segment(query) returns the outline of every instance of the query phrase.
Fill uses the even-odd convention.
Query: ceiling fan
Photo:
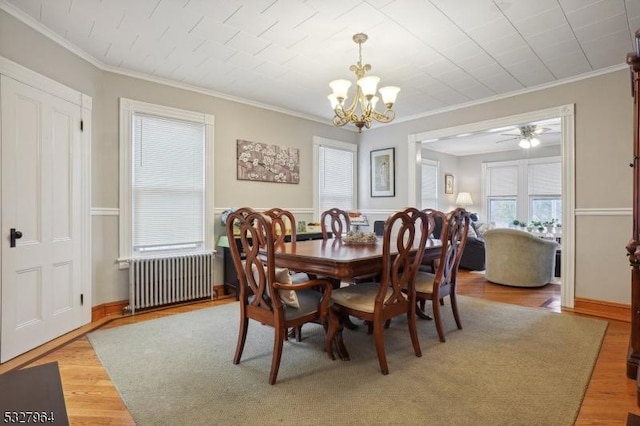
[[[552,128],[541,127],[535,124],[530,124],[521,126],[517,129],[518,133],[517,134],[511,133],[506,133],[501,135],[508,136],[514,136],[507,139],[500,140],[495,143],[502,143],[507,141],[520,139],[519,146],[524,149],[528,149],[539,145],[540,141],[537,136],[543,133],[552,131]]]

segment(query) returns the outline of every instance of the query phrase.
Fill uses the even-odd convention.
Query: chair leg
[[[432,304],[433,310],[434,322],[435,320],[436,328],[438,333],[439,339],[441,342],[445,342],[445,340],[442,323],[440,306],[439,302],[434,300]]]
[[[280,327],[275,327],[274,344],[271,369],[269,377],[269,384],[274,385],[276,381],[279,369],[283,347],[284,339],[287,330]]]
[[[450,295],[450,299],[455,320],[458,329],[462,329],[462,326],[461,321],[459,315],[457,301],[456,294],[457,293],[453,292]]]
[[[249,322],[248,318],[243,318],[240,322],[240,326],[237,343],[235,355],[233,361],[234,364],[239,364],[243,351],[244,346],[245,344],[248,326],[248,322]]]
[[[296,341],[299,342],[301,342],[301,333],[302,325],[298,325],[300,326],[295,327],[294,332]]]
[[[415,355],[421,358],[422,354],[418,338],[417,327],[417,322],[415,308],[415,303],[414,308],[410,308],[407,314],[407,318],[409,330],[410,335]]]
[[[379,321],[372,321],[373,323],[374,337],[376,349],[379,361],[380,368],[383,375],[387,375],[389,372],[387,363],[384,343],[383,328],[383,324]]]
[[[426,320],[432,320],[433,318],[425,312],[425,300],[422,300],[418,302],[420,306],[416,308],[416,313],[419,318]]]

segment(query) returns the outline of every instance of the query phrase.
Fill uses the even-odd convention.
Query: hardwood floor
[[[0,374],[17,366],[21,368],[56,361],[59,365],[69,419],[72,425],[131,425],[135,424],[88,341],[82,333],[96,327],[85,327],[77,332],[74,339],[54,349],[52,347],[66,338],[59,339],[43,349],[37,349],[11,362],[0,365]],[[640,414],[635,401],[635,382],[626,377],[626,356],[631,323],[610,320],[601,350],[575,425],[625,425],[628,412]],[[537,289],[512,288],[493,284],[486,281],[481,273],[461,271],[459,278],[459,294],[500,302],[560,312],[560,285],[550,285]],[[233,302],[233,297],[215,301],[177,307],[116,319],[101,325],[105,328],[143,321],[177,313]],[[33,358],[34,354],[39,357],[33,361],[25,361]],[[567,312],[562,315],[577,315]]]

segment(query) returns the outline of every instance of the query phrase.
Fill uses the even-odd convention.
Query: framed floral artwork
[[[242,140],[237,140],[237,180],[244,180],[283,183],[298,184],[300,175],[299,166],[299,149]]]

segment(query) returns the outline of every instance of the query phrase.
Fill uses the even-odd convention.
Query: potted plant
[[[554,218],[550,219],[552,220],[548,220],[543,222],[543,226],[547,227],[547,230],[549,230],[553,227],[554,227],[556,223],[556,219]]]
[[[532,221],[531,224],[532,227],[538,230],[538,232],[542,232],[544,231],[544,227],[541,221]]]

